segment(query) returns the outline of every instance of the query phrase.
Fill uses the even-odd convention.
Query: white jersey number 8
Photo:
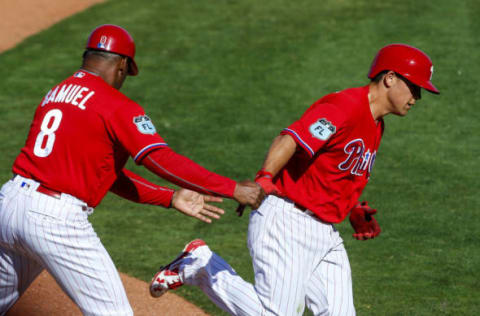
[[[55,132],[59,127],[60,123],[62,119],[62,112],[58,109],[53,109],[46,113],[41,125],[40,131],[37,136],[34,147],[34,154],[39,157],[46,157],[52,152],[55,140]],[[49,124],[53,117],[53,121],[49,128]],[[44,140],[46,136],[47,138],[46,143]]]

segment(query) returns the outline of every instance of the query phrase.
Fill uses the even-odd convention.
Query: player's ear
[[[126,76],[127,73],[128,75],[128,62],[126,57],[118,55],[116,59],[113,60],[114,63],[115,75],[121,77]]]
[[[394,86],[396,79],[397,81],[397,77],[394,71],[388,71],[384,76],[382,80],[382,81],[386,88],[390,88],[393,84]]]
[[[128,74],[128,58],[126,57],[121,56],[121,58],[117,59],[115,62],[114,70],[113,75],[114,77],[112,86],[116,88],[116,89],[120,89],[122,85]]]
[[[118,69],[118,70],[122,72],[122,74],[128,74],[128,57],[123,57],[123,55],[119,62]]]

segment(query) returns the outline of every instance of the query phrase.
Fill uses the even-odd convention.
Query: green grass
[[[127,80],[122,91],[143,106],[171,147],[216,172],[238,179],[250,178],[260,166],[271,141],[281,129],[299,117],[311,103],[326,93],[366,83],[366,73],[374,55],[380,47],[393,42],[404,42],[421,48],[431,56],[435,65],[433,80],[443,94],[436,96],[424,93],[422,99],[406,118],[387,117],[385,134],[372,176],[363,197],[379,210],[377,217],[383,231],[378,239],[366,242],[355,241],[348,223],[339,224],[353,270],[354,296],[358,315],[476,315],[480,304],[479,197],[479,123],[478,99],[480,3],[474,0],[434,1],[301,0],[297,1],[268,0],[138,1],[115,0],[99,5],[60,23],[0,55],[0,66],[3,75],[0,87],[0,113],[4,121],[0,141],[0,176],[8,180],[12,163],[24,141],[36,105],[52,85],[70,75],[79,65],[83,46],[90,31],[100,23],[114,23],[124,25],[135,38],[140,76]],[[109,194],[91,217],[96,230],[121,271],[148,281],[158,266],[176,256],[186,242],[194,238],[203,238],[248,281],[254,280],[246,245],[247,216],[238,219],[233,211],[236,205],[229,200],[222,205],[229,211],[219,222],[207,225],[167,210],[127,202]],[[197,288],[183,287],[177,292],[214,315],[224,315]],[[130,162],[128,166],[151,180],[156,178]]]

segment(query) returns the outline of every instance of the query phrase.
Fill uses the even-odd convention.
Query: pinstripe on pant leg
[[[24,223],[15,210],[23,205],[23,201],[14,198],[10,198],[10,195],[18,191],[11,180],[2,187],[0,194],[0,315],[3,315],[20,297],[43,269],[37,262],[26,256],[27,254],[21,244],[16,243],[15,232],[17,226]]]
[[[35,278],[39,275],[43,268],[34,261],[12,251],[6,250],[0,247],[0,315],[2,315],[18,300]]]
[[[351,284],[348,260],[341,239],[331,225],[322,222],[316,218],[295,208],[292,202],[270,195],[262,204],[260,208],[251,213],[248,235],[248,245],[253,262],[256,282],[254,286],[240,278],[232,268],[219,256],[211,251],[207,246],[199,247],[178,264],[179,272],[185,284],[199,286],[217,306],[233,315],[264,316],[274,315],[283,316],[302,315],[306,304],[318,315],[330,315],[330,302],[341,312],[334,315],[351,315],[355,313],[342,312],[338,305],[343,306],[345,301],[339,293],[343,292],[342,288],[351,288]],[[330,268],[322,262],[340,262],[345,269],[337,271],[331,269],[330,273],[324,273],[324,267]],[[328,294],[338,280],[337,296]],[[329,258],[336,251],[340,254]],[[323,278],[326,274],[330,278]]]
[[[44,265],[60,286],[79,307],[84,315],[133,315],[133,314],[117,271],[110,257],[95,233],[86,216],[66,220],[62,220],[50,216],[41,209],[35,208],[27,212],[27,219],[35,229],[29,231],[26,235],[25,243],[42,259]],[[40,202],[39,205],[48,209],[49,205]],[[65,212],[68,212],[68,204],[66,207]]]
[[[253,261],[255,276],[255,288],[266,311],[265,315],[302,315],[305,305],[306,282],[310,277],[314,266],[313,262],[317,253],[322,252],[322,244],[318,242],[318,226],[314,218],[295,209],[292,203],[276,197],[271,196],[263,203],[261,208],[252,214],[249,229],[249,247]]]
[[[22,268],[20,273],[8,272],[4,275],[18,284],[20,289],[26,288],[30,283],[32,279],[29,275],[37,276],[43,266],[47,269],[60,286],[80,308],[85,315],[134,315],[117,271],[110,257],[98,238],[88,220],[88,214],[84,210],[84,203],[73,197],[64,194],[58,199],[36,192],[37,183],[33,180],[18,177],[13,181],[9,181],[1,190],[0,235],[0,254],[4,253],[3,249],[8,246],[13,252],[23,254],[26,259],[17,260]],[[31,264],[37,262],[37,267]]]
[[[218,307],[233,315],[244,316],[258,316],[262,315],[262,307],[255,291],[253,285],[243,280],[226,261],[225,261],[206,246],[199,248],[183,260],[179,266],[180,274],[185,284],[198,286]]]
[[[334,246],[330,252],[323,258],[320,264],[314,273],[307,290],[307,306],[313,311],[314,315],[345,316],[355,316],[355,311],[353,301],[352,283],[350,266],[346,251],[337,232],[335,232],[333,241],[340,242],[338,245]]]

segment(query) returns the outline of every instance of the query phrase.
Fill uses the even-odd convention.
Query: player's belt
[[[36,191],[44,194],[54,198],[59,199],[61,198],[61,192],[54,190],[48,188],[41,184],[37,187]]]
[[[306,208],[301,205],[300,205],[296,203],[294,203],[295,208],[296,208],[301,211],[308,215],[315,217],[318,217],[313,212]]]
[[[294,203],[295,207],[303,212],[304,212],[308,209],[296,203]]]
[[[45,186],[41,184],[37,187],[36,191],[43,194],[47,195],[54,198],[59,199],[61,198],[61,192],[48,188]],[[16,178],[17,174],[13,174],[13,176],[11,179],[12,181]]]

